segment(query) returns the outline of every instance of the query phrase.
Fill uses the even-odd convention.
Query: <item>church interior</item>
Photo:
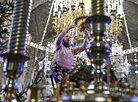
[[[138,102],[138,38],[138,0],[1,0],[0,3],[0,102]],[[62,79],[60,83],[57,83],[56,79],[51,70],[52,62],[56,55],[56,41],[59,35],[72,24],[76,25],[72,29],[68,31],[71,35],[70,48],[76,48],[82,45],[86,37],[85,32],[87,29],[88,33],[87,45],[84,51],[81,52],[74,56],[73,61],[72,70],[66,75]]]

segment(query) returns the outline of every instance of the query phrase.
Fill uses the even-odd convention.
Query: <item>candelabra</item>
[[[25,102],[42,102],[43,101],[44,102],[44,100],[42,96],[44,96],[42,94],[42,90],[45,88],[38,86],[31,86],[29,87],[28,88],[27,97],[27,101]]]
[[[29,59],[29,57],[25,56],[24,49],[25,51],[25,44],[26,36],[28,28],[30,16],[31,6],[32,3],[31,0],[15,0],[14,5],[14,12],[12,26],[12,30],[10,34],[8,49],[9,52],[2,55],[4,59],[4,66],[3,70],[4,74],[7,78],[7,82],[4,90],[6,91],[7,97],[5,101],[8,102],[9,102],[12,94],[16,94],[18,90],[16,81],[18,77],[19,78],[23,71],[23,66],[25,61]]]
[[[111,22],[111,19],[107,16],[105,16],[104,1],[105,0],[93,0],[91,1],[92,7],[92,16],[91,16],[86,19],[86,24],[87,22],[90,26],[92,23],[93,27],[92,25],[94,40],[87,49],[86,51],[88,56],[90,59],[95,65],[95,67],[93,71],[91,72],[94,74],[94,78],[95,78],[93,82],[92,81],[88,88],[88,91],[91,91],[85,96],[85,100],[89,102],[90,101],[96,102],[101,100],[101,98],[103,102],[106,102],[110,100],[118,101],[121,100],[125,100],[129,101],[131,100],[127,97],[119,97],[119,95],[117,92],[116,96],[115,96],[111,94],[110,93],[108,85],[104,82],[103,82],[102,78],[104,77],[104,71],[101,66],[108,58],[111,52],[111,50],[108,43],[105,42],[104,39],[106,29],[107,25]],[[93,98],[90,97],[93,96]]]
[[[122,29],[123,25],[122,22],[123,24],[123,0],[106,0],[106,13],[105,11],[106,16],[110,17],[112,21],[108,26],[107,24],[107,32],[108,36],[106,38],[110,39],[110,40],[114,39],[120,34],[121,34]]]
[[[88,94],[85,99],[87,101],[100,101],[101,97],[103,101],[104,102],[106,102],[108,99],[110,94],[108,89],[107,84],[105,84],[102,80],[104,73],[103,68],[102,70],[101,66],[108,58],[111,52],[108,42],[107,44],[103,39],[105,35],[106,27],[111,21],[111,19],[109,17],[105,16],[104,7],[104,0],[92,0],[91,2],[92,6],[92,10],[91,14],[93,14],[87,18],[86,21],[89,25],[94,25],[92,26],[94,39],[93,42],[90,43],[89,46],[86,51],[89,59],[95,64],[95,67],[93,71],[92,71],[94,75],[94,82],[91,83],[88,88]],[[93,96],[93,98],[89,97],[92,96]]]

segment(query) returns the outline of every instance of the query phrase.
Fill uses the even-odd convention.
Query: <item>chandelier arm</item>
[[[127,34],[126,34],[128,38],[130,49],[132,49],[132,45],[130,40],[130,36],[129,35],[131,34],[129,34],[127,25],[125,16],[124,11],[123,9],[123,11],[124,21]]]
[[[52,12],[54,1],[55,0],[53,0],[50,11],[48,19],[44,30],[43,35],[40,46],[42,45],[44,39],[47,29],[49,22]]]

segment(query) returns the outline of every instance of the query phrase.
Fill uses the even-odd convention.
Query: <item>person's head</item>
[[[66,33],[66,35],[64,37],[65,42],[70,43],[71,39],[71,35],[68,33]]]

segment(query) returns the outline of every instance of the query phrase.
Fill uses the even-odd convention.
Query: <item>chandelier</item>
[[[85,23],[86,18],[91,15],[91,0],[55,0],[53,12],[53,22],[52,20],[53,27],[55,30],[57,34],[58,34],[66,28],[73,23],[75,23],[77,26],[73,29],[70,30],[70,34],[71,34],[73,39],[72,39],[71,43],[76,42],[81,39],[84,39],[83,32],[85,30],[89,30],[90,32],[89,41],[92,40],[92,36],[93,32],[92,31],[92,26],[94,25],[89,25]],[[111,41],[111,40],[116,38],[119,34],[121,34],[123,23],[122,25],[123,19],[123,0],[106,0],[105,4],[104,4],[106,9],[105,9],[104,13],[105,11],[106,16],[110,17],[112,20],[112,21],[108,26],[107,24],[107,28],[106,35],[107,33],[106,39],[107,41]]]

